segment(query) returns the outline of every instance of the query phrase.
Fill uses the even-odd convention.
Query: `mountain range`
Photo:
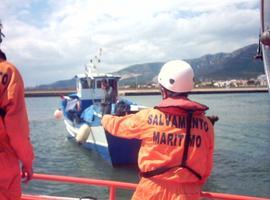
[[[254,56],[256,53],[258,45],[256,44],[252,44],[236,50],[230,53],[226,53],[208,54],[198,58],[185,60],[191,65],[195,73],[196,81],[224,80],[239,79],[245,79],[258,78],[256,77],[264,73],[264,69],[262,60],[255,60]],[[120,70],[113,73],[113,74],[117,74],[122,77],[119,83],[121,85],[131,85],[140,84],[140,85],[152,83],[157,81],[157,76],[159,72],[161,67],[165,62],[156,62],[154,63],[147,63],[132,65]],[[75,79],[73,78],[68,80],[62,80],[55,82],[51,84],[37,86],[35,89],[58,89],[75,88]]]

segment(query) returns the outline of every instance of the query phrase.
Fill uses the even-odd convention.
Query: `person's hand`
[[[33,170],[32,165],[22,165],[22,181],[25,185],[26,184],[32,179],[33,174]]]
[[[216,122],[220,119],[219,118],[218,116],[207,116],[208,120],[209,119],[214,126],[215,122]]]

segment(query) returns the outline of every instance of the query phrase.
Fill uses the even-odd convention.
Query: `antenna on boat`
[[[89,65],[88,63],[85,67],[85,72],[87,75],[92,73],[96,73],[97,71],[98,66],[101,62],[101,58],[100,60],[102,54],[102,50],[100,47],[99,51],[98,55],[97,55],[90,59]]]

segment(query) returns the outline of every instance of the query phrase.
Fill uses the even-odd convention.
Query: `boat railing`
[[[124,182],[106,180],[94,179],[84,178],[65,176],[56,175],[40,174],[34,174],[33,177],[34,180],[50,181],[54,182],[71,183],[86,185],[99,186],[107,187],[109,190],[109,200],[116,200],[116,190],[118,189],[135,190],[137,184]],[[203,199],[227,200],[270,200],[270,198],[265,198],[246,196],[230,194],[219,193],[207,192],[202,192],[201,197]],[[23,196],[22,194],[22,200],[35,200],[48,199],[48,200],[51,198],[41,198],[37,196],[33,195],[28,195],[24,194]],[[50,199],[55,199],[56,198],[52,198]]]

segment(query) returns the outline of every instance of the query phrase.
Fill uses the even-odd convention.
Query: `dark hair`
[[[126,103],[122,100],[120,100],[120,101],[116,103],[115,108],[115,115],[118,116],[124,116],[131,113],[130,109],[130,105],[127,103]]]
[[[188,92],[179,93],[170,91],[171,90],[167,90],[167,93],[168,97],[180,97],[182,96],[187,97],[188,96]]]
[[[101,81],[101,83],[103,83],[107,84],[107,81],[104,77]]]
[[[105,87],[106,89],[109,85],[108,86],[108,82],[105,78],[101,80],[101,85]]]
[[[0,48],[0,59],[5,60],[7,59],[5,54]]]
[[[189,93],[190,92],[186,92],[180,93],[171,91],[167,89],[160,84],[159,85],[161,89],[161,92],[166,92],[167,97],[187,97]]]

